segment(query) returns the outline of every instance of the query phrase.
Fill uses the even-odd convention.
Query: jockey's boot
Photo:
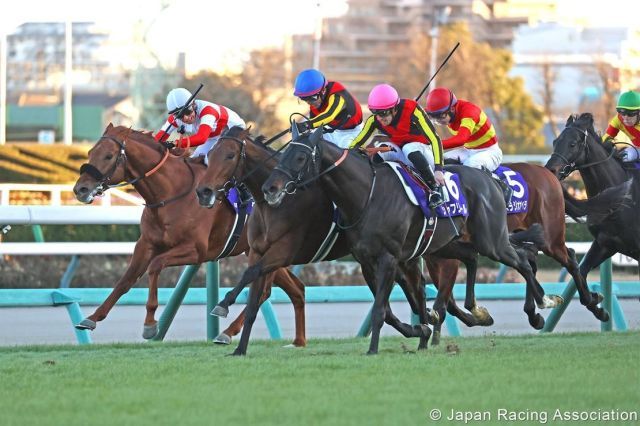
[[[408,159],[410,160],[430,190],[429,199],[429,206],[432,210],[444,203],[441,186],[436,183],[434,175],[425,157],[420,152],[413,152],[408,155]]]
[[[511,200],[513,193],[513,189],[505,182],[501,179],[495,175],[492,175],[497,182],[501,189],[507,206],[508,207],[511,201]]]
[[[513,189],[505,182],[501,179],[494,173],[485,167],[482,167],[482,170],[489,174],[496,182],[502,191],[505,202],[508,208],[513,194]]]
[[[248,204],[252,201],[252,195],[244,184],[241,183],[236,185],[236,186],[240,200],[240,205],[244,206]]]

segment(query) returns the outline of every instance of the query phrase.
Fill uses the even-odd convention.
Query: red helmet
[[[453,93],[449,89],[442,87],[438,87],[440,88],[436,88],[429,93],[426,100],[426,112],[430,114],[439,114],[449,110],[449,108],[457,103],[457,99]]]

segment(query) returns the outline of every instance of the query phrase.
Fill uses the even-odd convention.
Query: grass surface
[[[637,410],[640,392],[640,332],[623,333],[557,334],[519,337],[444,338],[440,347],[416,353],[417,340],[382,337],[379,356],[365,356],[369,339],[311,340],[305,349],[282,348],[283,341],[251,341],[247,358],[227,357],[234,347],[222,347],[207,343],[163,343],[75,346],[49,346],[0,348],[0,425],[46,424],[57,425],[87,424],[156,425],[248,425],[371,424],[400,425],[427,424],[430,410],[439,408],[446,418],[453,409],[463,411],[478,410],[491,412],[495,424],[497,409],[552,412],[557,409],[574,411]],[[536,420],[516,424],[540,424]],[[453,424],[444,418],[438,423]]]

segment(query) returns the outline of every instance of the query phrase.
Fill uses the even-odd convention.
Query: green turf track
[[[284,341],[251,341],[247,358],[227,357],[233,348],[204,343],[160,343],[78,346],[49,346],[0,348],[0,425],[335,425],[412,425],[431,424],[428,418],[431,409],[438,408],[447,417],[452,409],[461,411],[478,410],[490,412],[493,421],[474,424],[509,424],[496,418],[498,409],[549,412],[549,425],[555,409],[571,411],[640,410],[640,331],[622,333],[556,334],[519,337],[444,338],[440,347],[416,354],[417,341],[393,337],[382,337],[379,356],[365,356],[369,339],[311,340],[305,349],[282,348]],[[513,424],[541,424],[535,420]],[[443,419],[436,424],[454,424]]]

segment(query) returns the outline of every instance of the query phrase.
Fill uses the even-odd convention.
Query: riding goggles
[[[391,115],[393,111],[393,108],[389,109],[382,109],[384,110],[372,109],[370,110],[373,115],[380,117],[385,117]]]
[[[620,115],[632,117],[638,115],[640,112],[640,110],[632,110],[621,108],[617,108],[616,110]]]
[[[186,116],[191,115],[194,111],[192,107],[189,107],[185,109],[181,111],[180,111],[176,114],[176,118],[180,119]]]
[[[441,120],[445,119],[448,113],[448,110],[432,113],[427,111],[427,115],[432,119],[437,120]]]
[[[321,96],[320,93],[318,93],[313,95],[300,97],[300,99],[308,103],[315,102],[320,99]]]

